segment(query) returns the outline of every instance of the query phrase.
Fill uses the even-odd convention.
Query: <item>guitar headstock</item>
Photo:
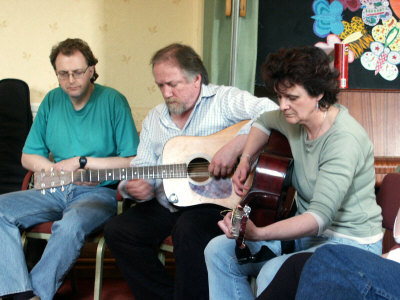
[[[233,211],[231,220],[232,224],[232,234],[236,239],[237,245],[241,246],[244,240],[245,231],[246,229],[247,221],[250,217],[251,207],[247,205],[243,206],[245,207],[237,206]]]
[[[34,188],[37,190],[42,190],[42,193],[44,193],[45,189],[50,189],[51,192],[55,191],[55,188],[60,186],[62,187],[72,182],[72,172],[62,171],[64,170],[58,171],[53,170],[47,171],[42,170],[44,171],[34,173]]]

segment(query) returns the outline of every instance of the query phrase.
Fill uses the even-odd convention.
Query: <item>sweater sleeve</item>
[[[319,172],[310,204],[307,211],[320,217],[325,228],[320,228],[320,233],[329,226],[337,219],[345,219],[347,215],[350,203],[349,199],[352,198],[352,205],[359,205],[363,199],[358,199],[359,195],[363,195],[363,190],[370,188],[368,179],[354,181],[355,176],[364,176],[362,170],[365,166],[366,157],[364,157],[361,147],[351,134],[342,133],[333,135],[327,139],[321,152],[318,166]]]

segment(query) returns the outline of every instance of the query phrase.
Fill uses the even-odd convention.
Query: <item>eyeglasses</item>
[[[81,79],[86,72],[90,66],[89,66],[84,70],[75,70],[70,73],[71,72],[64,71],[56,72],[56,74],[59,80],[68,80],[71,75],[74,79]]]

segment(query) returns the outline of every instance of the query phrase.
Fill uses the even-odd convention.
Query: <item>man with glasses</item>
[[[136,153],[138,142],[138,136],[126,98],[116,90],[94,83],[98,76],[95,67],[97,61],[87,43],[79,39],[68,39],[53,47],[50,58],[60,86],[47,94],[41,104],[23,149],[22,163],[25,168],[36,172],[53,170],[58,171],[75,171],[79,169],[102,169],[127,167]],[[73,184],[46,190],[44,194],[35,189],[0,195],[0,297],[18,299],[52,299],[66,274],[77,258],[87,235],[100,228],[106,220],[117,212],[115,181],[98,183]],[[52,234],[40,260],[29,273],[25,261],[20,239],[20,230],[48,221],[55,221],[52,227]],[[51,153],[54,161],[49,158]]]

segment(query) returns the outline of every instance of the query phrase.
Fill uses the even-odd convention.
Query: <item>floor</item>
[[[67,279],[54,298],[54,300],[93,300],[93,295],[94,281],[91,279],[80,279],[76,281],[77,289],[75,292],[72,287],[71,280]],[[105,279],[103,282],[102,295],[102,299],[107,300],[135,300],[129,287],[126,282],[122,279]]]
[[[84,260],[80,259],[66,279],[53,300],[93,300],[94,291],[94,262],[86,263]],[[134,297],[128,285],[112,259],[106,259],[103,272],[102,297],[103,300],[134,300]],[[167,271],[174,277],[175,271],[174,259],[171,253],[166,253],[165,263]],[[75,282],[75,288],[73,288],[72,282]]]
[[[53,300],[93,300],[95,265],[95,260],[96,244],[86,243],[81,252],[81,255],[55,296]],[[134,297],[128,285],[124,279],[121,273],[118,269],[112,254],[107,248],[105,252],[103,275],[102,294],[102,300],[134,300]],[[30,269],[39,258],[46,243],[40,240],[34,240],[27,244],[31,247],[28,252],[27,261]],[[171,253],[166,253],[165,265],[167,270],[174,277],[175,269],[174,260]],[[75,282],[75,288],[73,288],[72,282]]]

